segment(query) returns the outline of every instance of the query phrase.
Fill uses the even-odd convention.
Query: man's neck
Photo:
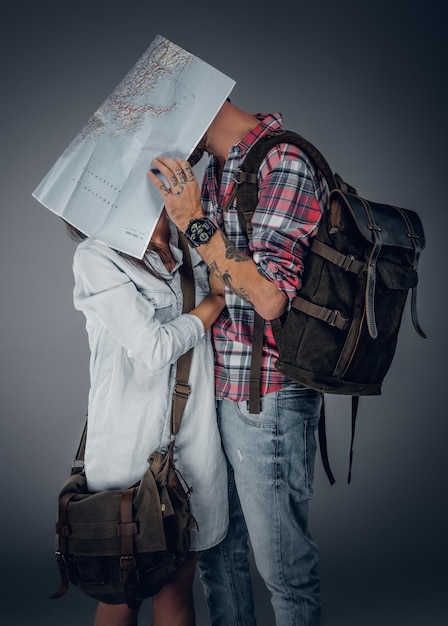
[[[208,151],[216,157],[218,161],[219,167],[221,171],[228,157],[229,151],[232,147],[237,144],[250,132],[259,124],[259,120],[254,116],[226,102],[211,125],[207,134],[209,143]]]

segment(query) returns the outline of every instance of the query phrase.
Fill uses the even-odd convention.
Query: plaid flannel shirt
[[[232,190],[234,175],[252,145],[263,135],[283,127],[280,114],[260,115],[260,124],[238,144],[231,148],[223,170],[219,191],[216,179],[216,159],[212,157],[205,172],[202,192],[204,211],[239,250],[252,256],[260,273],[275,284],[290,302],[295,296],[300,286],[304,260],[312,237],[316,234],[317,228],[328,193],[328,189],[324,179],[301,150],[292,144],[280,143],[270,150],[259,169],[259,201],[252,220],[253,236],[249,245],[239,224],[235,200],[224,214],[223,207]],[[238,401],[248,400],[254,313],[253,306],[226,288],[226,308],[213,326],[213,336],[216,358],[216,396]],[[261,374],[261,395],[280,389],[289,382],[273,367],[278,354],[270,323],[266,321],[265,326]]]

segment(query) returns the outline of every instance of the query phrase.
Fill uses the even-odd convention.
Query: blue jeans
[[[316,448],[315,431],[318,424],[321,402],[321,394],[295,383],[262,398],[262,409],[259,415],[249,414],[246,402],[218,400],[218,416],[223,444],[229,463],[229,483],[230,523],[227,537],[221,544],[203,553],[199,561],[199,570],[213,626],[255,626],[254,607],[248,561],[248,537],[252,545],[256,566],[270,593],[277,626],[317,626],[320,622],[320,585],[317,571],[318,550],[308,531],[308,512],[312,489]]]

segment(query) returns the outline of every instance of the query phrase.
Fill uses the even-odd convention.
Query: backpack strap
[[[397,211],[400,213],[408,228],[407,234],[414,248],[413,270],[417,270],[420,256],[422,248],[422,244],[420,240],[421,237],[417,234],[409,217],[408,212],[396,206]],[[415,330],[423,338],[427,338],[426,334],[423,330],[418,319],[417,312],[417,286],[412,288],[411,295],[411,316]]]
[[[249,400],[249,413],[254,414],[259,414],[261,410],[260,393],[261,364],[263,344],[265,320],[256,312],[254,312],[254,329],[252,343],[251,368],[250,373]]]
[[[330,191],[337,188],[350,189],[354,191],[353,187],[344,182],[338,174],[333,174],[330,166],[320,151],[312,144],[302,136],[292,131],[280,129],[272,132],[262,137],[252,146],[234,177],[235,187],[226,205],[227,207],[237,194],[237,208],[240,225],[249,240],[252,235],[252,227],[251,220],[258,201],[258,172],[262,162],[269,151],[276,145],[280,143],[289,143],[295,145],[305,152],[321,172],[326,180]]]
[[[324,469],[331,485],[335,484],[335,479],[330,467],[328,453],[327,445],[326,428],[326,422],[325,405],[324,394],[321,394],[321,405],[320,416],[318,426],[319,447],[321,452],[321,456]]]
[[[321,454],[322,463],[327,476],[331,485],[335,484],[335,479],[330,467],[327,444],[326,429],[326,419],[324,395],[322,393],[322,399],[320,415],[318,427],[319,446]],[[351,436],[349,458],[349,465],[347,482],[349,485],[351,481],[354,449],[354,441],[359,402],[359,396],[351,396]]]
[[[352,396],[351,401],[351,408],[352,406],[351,415],[351,437],[349,459],[349,468],[347,481],[349,485],[351,481],[353,459],[354,443],[356,423],[358,410],[359,400],[359,396]]]

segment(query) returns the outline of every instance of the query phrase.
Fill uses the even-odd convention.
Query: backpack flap
[[[329,202],[332,215],[332,225],[334,229],[341,227],[340,216],[340,210],[336,203],[343,203],[351,213],[354,220],[360,232],[367,242],[373,242],[372,232],[377,225],[380,229],[382,245],[402,247],[411,250],[415,249],[416,244],[422,251],[425,246],[425,238],[422,224],[418,214],[413,211],[392,206],[368,201],[358,195],[336,189],[331,192]]]
[[[375,314],[375,288],[378,275],[382,278],[389,289],[412,289],[412,318],[415,329],[421,336],[425,336],[417,319],[416,304],[417,271],[420,252],[425,246],[425,238],[422,224],[418,215],[413,211],[389,205],[370,202],[356,194],[346,192],[339,190],[332,190],[329,200],[330,233],[334,235],[346,227],[342,218],[344,208],[348,210],[359,233],[370,247],[370,251],[366,259],[367,284],[366,289],[366,318],[370,336],[375,339],[378,335]]]

